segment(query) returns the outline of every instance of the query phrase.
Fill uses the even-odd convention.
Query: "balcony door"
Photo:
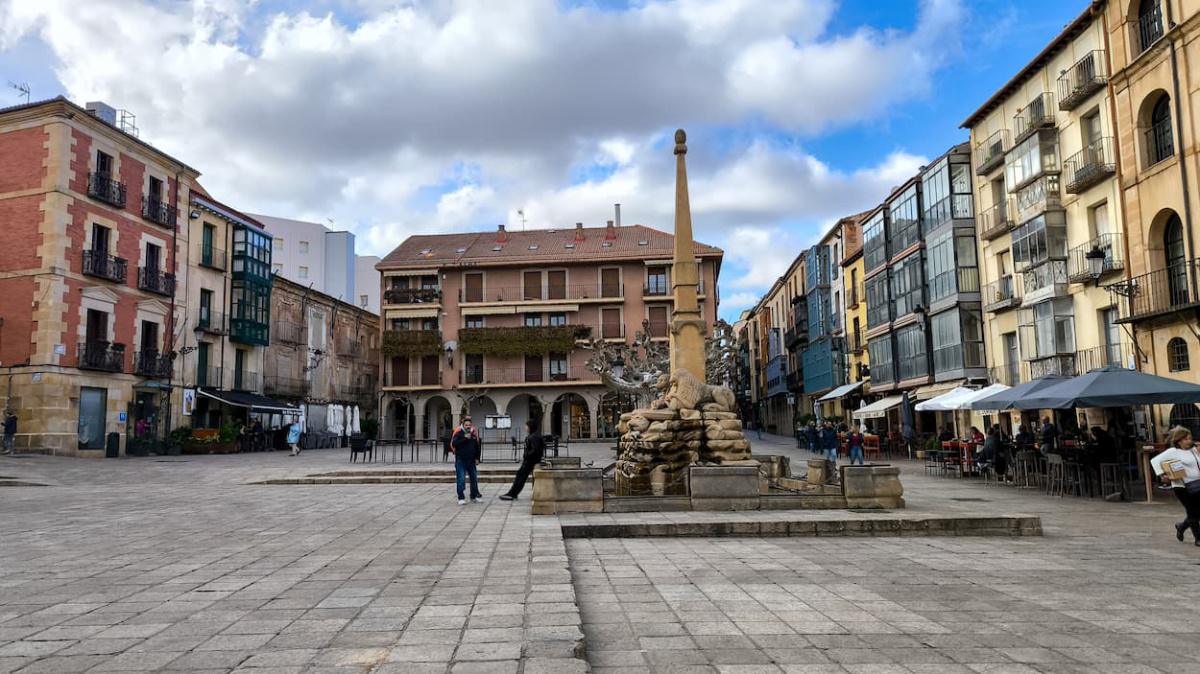
[[[215,377],[210,377],[209,370],[209,365],[211,358],[211,345],[205,341],[198,344],[197,359],[196,386],[200,387],[209,386],[219,386],[219,382],[215,381]]]
[[[162,248],[156,245],[147,243],[145,253],[145,267],[149,275],[157,274],[161,268]],[[157,282],[157,279],[152,279],[151,283]]]
[[[110,178],[113,171],[113,157],[101,151],[97,151],[96,162],[96,173],[105,176],[106,178]]]
[[[524,361],[524,380],[527,382],[539,382],[543,381],[543,363],[541,355],[526,355]]]
[[[198,326],[202,328],[209,328],[213,326],[212,318],[212,305],[213,291],[206,289],[201,289],[199,299],[200,306],[198,316]]]
[[[142,321],[141,326],[140,351],[146,354],[157,354],[159,341],[159,324],[149,321]]]
[[[523,296],[524,300],[543,300],[542,276],[540,271],[527,271],[523,273]]]
[[[602,339],[620,338],[622,336],[621,331],[620,308],[603,308],[601,311],[601,324]]]
[[[1019,383],[1018,371],[1020,358],[1019,355],[1017,334],[1013,332],[1003,334],[1005,366],[1008,385],[1013,386]]]
[[[244,390],[245,359],[246,351],[238,348],[235,352],[235,364],[234,383],[233,388],[236,390]]]
[[[552,270],[547,272],[547,299],[554,300],[558,300],[567,299],[566,278],[566,270]]]
[[[469,302],[483,302],[483,273],[469,273],[464,275],[464,301]]]
[[[1113,306],[1101,311],[1102,330],[1105,347],[1105,357],[1103,365],[1124,367],[1120,346],[1121,342],[1120,335],[1120,326],[1116,323],[1117,317],[1117,310]]]
[[[90,344],[97,343],[108,343],[108,312],[89,309],[87,311],[85,333],[85,341]]]
[[[215,233],[215,227],[207,223],[203,225],[202,236],[202,264],[210,266],[214,263],[213,256]]]
[[[391,386],[409,386],[409,361],[407,357],[401,356],[394,356],[391,360]]]
[[[437,385],[439,382],[439,358],[435,355],[423,357],[421,363],[421,384],[426,386],[431,385]]]
[[[1167,224],[1164,234],[1164,251],[1166,260],[1167,278],[1167,289],[1171,306],[1187,305],[1188,299],[1186,253],[1185,249],[1182,224],[1177,215],[1173,215]]]
[[[620,268],[605,268],[601,270],[601,297],[620,297]]]
[[[161,203],[163,194],[163,182],[158,178],[151,176],[148,180],[148,193],[149,201],[156,205]]]
[[[649,333],[651,337],[658,338],[667,337],[668,331],[668,326],[667,307],[663,306],[653,306],[648,308],[648,313]]]
[[[107,255],[110,247],[110,231],[108,227],[93,223],[92,228],[91,250],[96,254]]]

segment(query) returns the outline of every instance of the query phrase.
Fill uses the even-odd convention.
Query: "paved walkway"
[[[563,539],[556,517],[530,517],[528,501],[501,502],[499,485],[485,486],[485,504],[459,507],[446,485],[257,486],[249,482],[349,467],[343,452],[310,451],[295,459],[279,454],[101,460],[36,457],[0,458],[0,473],[53,486],[0,488],[0,672],[147,671],[358,672],[581,672],[710,672],[1101,672],[1198,671],[1200,549],[1175,542],[1170,526],[1177,508],[1046,497],[1032,491],[924,476],[919,464],[903,462],[906,497],[912,512],[1019,512],[1042,515],[1046,536],[1040,539]],[[754,450],[806,458],[790,439],[764,438]],[[577,445],[571,451],[601,465],[612,457],[604,445]],[[587,661],[578,658],[582,631],[587,637]]]

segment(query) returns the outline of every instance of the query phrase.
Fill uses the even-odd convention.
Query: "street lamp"
[[[1085,257],[1087,261],[1088,270],[1093,280],[1098,280],[1104,271],[1105,261],[1107,257],[1104,251],[1096,246],[1086,253]]]
[[[193,331],[195,342],[195,346],[183,346],[178,351],[178,355],[185,356],[197,350],[198,350],[200,342],[205,332],[201,327],[197,326]]]
[[[623,379],[625,364],[623,358],[619,355],[617,355],[611,364],[611,369],[613,377],[617,379]]]

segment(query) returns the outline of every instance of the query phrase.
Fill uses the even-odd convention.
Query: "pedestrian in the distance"
[[[1153,457],[1150,462],[1154,471],[1165,482],[1169,482],[1177,498],[1185,510],[1186,515],[1184,520],[1175,524],[1176,536],[1179,541],[1183,542],[1185,533],[1189,528],[1193,534],[1195,546],[1200,546],[1200,456],[1195,448],[1191,430],[1177,426],[1169,432],[1169,448]]]
[[[762,418],[760,415],[755,421],[755,430],[757,435],[757,439],[762,440],[763,438],[763,423]]]
[[[857,462],[860,466],[865,464],[864,453],[864,437],[860,430],[860,424],[856,421],[847,436],[847,441],[850,460],[850,464],[853,465]]]
[[[826,460],[836,464],[838,452],[838,437],[837,432],[833,425],[830,421],[825,421],[820,435],[821,444]]]
[[[1060,433],[1057,427],[1051,421],[1050,417],[1044,417],[1041,432],[1041,451],[1043,455],[1049,453],[1054,453],[1056,450]]]
[[[455,456],[456,487],[459,505],[466,504],[464,488],[467,476],[470,481],[470,498],[473,503],[481,502],[482,498],[478,485],[478,476],[477,467],[481,459],[481,448],[479,436],[474,428],[470,417],[464,417],[462,425],[453,435],[450,442],[450,450]]]
[[[299,421],[293,421],[288,427],[286,442],[289,446],[291,450],[291,456],[298,456],[301,451],[299,444],[300,440],[301,430]]]
[[[508,501],[517,499],[527,480],[535,468],[543,459],[545,447],[544,437],[537,430],[537,421],[529,420],[525,423],[527,434],[522,463],[518,470],[513,483],[507,493],[501,495],[499,499]]]
[[[3,441],[2,450],[3,454],[11,454],[13,450],[15,437],[17,430],[17,417],[11,409],[5,412],[3,427]]]

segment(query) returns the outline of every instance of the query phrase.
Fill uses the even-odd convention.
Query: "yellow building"
[[[1121,278],[1127,259],[1116,158],[1125,138],[1114,138],[1114,103],[1108,87],[1108,42],[1099,3],[1093,3],[961,125],[971,133],[988,365],[991,380],[1011,385],[1047,374],[1076,375],[1101,366],[1135,367],[1128,331],[1121,328],[1117,304],[1104,286]]]
[[[1200,305],[1197,270],[1196,218],[1200,215],[1200,188],[1196,158],[1194,92],[1200,73],[1189,66],[1200,58],[1200,3],[1193,0],[1127,1],[1102,4],[1096,20],[1106,22],[1110,72],[1109,82],[1118,129],[1115,144],[1121,171],[1121,210],[1128,228],[1125,280],[1109,285],[1119,303],[1121,328],[1134,334],[1141,370],[1155,374],[1200,383],[1197,309]],[[1179,422],[1200,431],[1200,411],[1193,404],[1156,407],[1158,431]]]
[[[860,224],[856,221],[853,227],[847,227],[843,234],[844,254],[841,262],[845,313],[843,324],[845,334],[848,372],[847,383],[860,385],[855,390],[866,394],[864,388],[870,379],[866,334],[867,320],[867,301],[864,282],[865,272]],[[875,211],[871,211],[861,216],[861,221],[868,219]],[[853,406],[853,400],[849,404]]]

